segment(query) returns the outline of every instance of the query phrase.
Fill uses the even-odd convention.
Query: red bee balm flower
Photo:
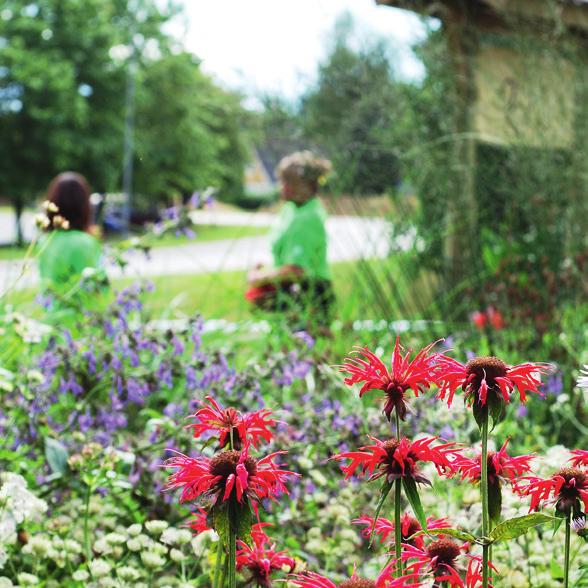
[[[214,500],[215,505],[234,497],[240,503],[246,498],[257,500],[268,498],[273,499],[281,493],[288,493],[284,483],[286,477],[299,475],[282,469],[274,462],[275,456],[286,453],[285,451],[276,452],[257,460],[249,456],[247,450],[241,451],[230,450],[221,452],[212,458],[201,456],[195,459],[179,453],[164,463],[165,467],[177,469],[170,477],[167,484],[168,489],[182,488],[181,502],[191,501],[201,497]]]
[[[202,407],[189,417],[197,420],[197,422],[186,427],[193,429],[194,438],[198,438],[209,432],[219,435],[219,441],[221,449],[229,444],[232,436],[232,449],[240,449],[244,443],[251,442],[256,448],[261,438],[268,443],[273,437],[270,427],[274,427],[277,422],[270,418],[272,412],[266,409],[250,413],[243,414],[231,407],[224,408],[210,396],[206,396],[209,405],[202,403]]]
[[[410,540],[408,539],[423,529],[415,518],[411,517],[408,513],[404,513],[401,522],[401,527],[402,541],[420,548],[424,547],[424,538],[420,536]],[[389,538],[394,539],[394,523],[388,519],[380,517],[376,522],[374,531],[380,538],[381,542],[387,541]],[[366,526],[360,533],[364,538],[369,539],[374,522],[373,518],[363,514],[361,517],[352,521],[353,524]],[[450,525],[446,518],[440,519],[435,519],[432,517],[427,517],[427,527],[429,530],[434,529],[449,528]]]
[[[435,381],[432,371],[435,360],[437,354],[428,355],[435,343],[430,344],[419,352],[413,359],[409,360],[410,350],[403,355],[403,350],[397,337],[391,361],[391,370],[373,353],[366,348],[357,348],[354,352],[356,356],[346,358],[339,371],[350,375],[343,381],[348,385],[364,383],[359,394],[361,398],[368,390],[378,390],[384,392],[385,398],[384,413],[389,421],[392,411],[396,410],[399,417],[404,420],[407,412],[406,393],[410,388],[416,396]]]
[[[188,527],[194,531],[198,534],[206,531],[211,530],[211,526],[209,526],[208,521],[208,514],[203,508],[199,508],[196,512],[192,513],[195,517],[188,523]]]
[[[436,441],[437,437],[422,438],[412,442],[405,438],[399,440],[394,438],[383,442],[373,437],[369,437],[376,444],[362,447],[358,451],[341,453],[330,458],[339,461],[350,458],[350,464],[341,468],[345,475],[346,479],[353,476],[360,465],[362,470],[361,475],[369,474],[372,481],[385,475],[387,482],[406,477],[413,478],[416,482],[430,484],[429,480],[420,474],[417,466],[418,462],[430,462],[435,464],[440,475],[453,473],[453,465],[450,459],[459,451],[454,443],[448,443],[431,446]]]
[[[487,457],[488,482],[492,485],[499,485],[501,480],[507,481],[511,483],[515,482],[517,478],[530,471],[530,466],[529,462],[535,457],[531,455],[525,455],[512,457],[507,454],[506,450],[509,440],[507,440],[498,452],[489,451]],[[471,459],[459,454],[455,461],[455,465],[460,472],[463,480],[468,479],[473,482],[479,481],[481,477],[481,455],[478,455],[476,459]]]
[[[490,394],[508,404],[511,395],[515,388],[519,391],[521,402],[526,402],[526,391],[541,394],[538,388],[541,383],[541,374],[549,372],[549,366],[545,364],[527,363],[515,366],[509,366],[501,360],[495,357],[478,357],[468,361],[465,365],[453,359],[439,354],[436,365],[437,383],[440,387],[439,398],[443,400],[447,397],[447,405],[451,406],[456,390],[461,387],[470,403],[476,402],[480,405],[486,406]]]
[[[271,588],[271,576],[273,572],[279,571],[286,565],[292,572],[296,564],[295,560],[287,556],[285,551],[275,551],[276,545],[271,543],[269,537],[263,532],[262,527],[265,525],[257,524],[252,527],[252,547],[241,541],[238,542],[239,549],[237,552],[237,569],[241,571],[244,568],[248,570],[250,574],[250,578],[248,581],[264,588]]]
[[[402,579],[394,579],[391,574],[391,569],[388,565],[382,572],[375,581],[361,578],[355,572],[352,577],[338,584],[319,574],[312,572],[305,572],[290,577],[290,582],[298,588],[406,588],[408,580],[417,579],[416,575],[409,575]],[[415,587],[421,586],[421,583],[411,583],[410,586]]]
[[[588,467],[588,450],[577,449],[570,452],[574,457],[569,460],[573,467]]]
[[[470,560],[465,576],[465,583],[461,576],[457,563],[458,558],[461,554],[462,550],[467,549],[467,545],[460,546],[455,542],[447,538],[442,538],[430,542],[426,548],[420,549],[412,545],[403,544],[402,562],[408,562],[405,569],[408,575],[399,579],[408,580],[417,577],[420,581],[432,576],[436,585],[446,585],[452,588],[476,588],[482,585],[482,579],[479,557],[465,554]],[[413,584],[406,583],[406,587]],[[490,563],[491,569],[495,568]]]
[[[578,530],[584,527],[586,518],[585,512],[588,508],[588,471],[572,467],[560,469],[555,475],[547,479],[535,477],[527,477],[528,483],[522,490],[524,494],[531,496],[530,511],[536,510],[540,507],[541,503],[554,502],[557,510],[567,516],[571,514],[574,528]],[[582,513],[582,504],[585,508]]]

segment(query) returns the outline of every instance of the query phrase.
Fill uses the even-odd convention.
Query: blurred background
[[[150,240],[151,258],[132,254],[125,270],[112,269],[112,278],[124,282],[148,276],[157,286],[149,303],[154,311],[180,317],[200,310],[207,318],[239,321],[253,318],[243,295],[247,268],[270,259],[267,233],[279,207],[275,164],[287,153],[308,147],[332,159],[335,170],[321,194],[330,214],[328,229],[340,324],[385,330],[404,321],[433,330],[438,322],[514,331],[535,349],[549,336],[557,343],[567,323],[585,325],[587,292],[588,144],[588,3],[578,0],[431,2],[316,0],[186,2],[159,0],[6,0],[0,16],[0,284],[21,273],[25,247],[35,234],[33,218],[50,178],[65,168],[82,172],[92,184],[95,219],[108,243],[124,242],[150,231],[153,224],[186,215],[179,235]],[[36,275],[31,270],[19,281],[18,300],[34,296]]]

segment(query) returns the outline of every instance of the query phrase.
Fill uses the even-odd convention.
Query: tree
[[[23,242],[19,219],[25,204],[44,190],[52,176],[65,169],[75,169],[88,177],[97,190],[110,190],[118,186],[122,153],[122,132],[124,109],[125,62],[115,57],[116,49],[129,45],[129,21],[136,22],[136,36],[145,43],[162,43],[166,40],[159,30],[172,12],[153,0],[139,0],[132,4],[133,13],[129,14],[126,0],[39,0],[29,3],[18,0],[6,0],[0,14],[0,136],[0,194],[9,197],[15,206],[19,242]]]
[[[151,200],[166,201],[174,194],[185,195],[208,186],[218,187],[226,197],[239,196],[242,189],[242,179],[246,150],[241,137],[239,120],[243,113],[239,96],[218,88],[209,77],[201,72],[198,60],[189,53],[173,54],[169,53],[145,65],[138,77],[136,132],[136,191]]]
[[[312,143],[304,133],[297,105],[289,102],[281,95],[263,94],[259,99],[262,109],[250,114],[249,120],[250,126],[249,138],[255,146],[266,165],[274,169],[281,159],[292,152],[313,147]]]
[[[347,16],[337,22],[332,47],[324,63],[320,64],[317,85],[302,98],[301,114],[306,134],[310,141],[320,145],[333,162],[338,179],[337,189],[358,194],[385,192],[398,182],[397,162],[394,151],[394,145],[390,145],[388,129],[394,125],[394,113],[397,91],[384,41],[376,40],[359,51],[352,47],[353,21]]]

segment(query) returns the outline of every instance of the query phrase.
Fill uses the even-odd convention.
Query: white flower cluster
[[[69,230],[70,226],[69,221],[59,214],[55,214],[59,210],[55,203],[48,201],[43,201],[42,206],[44,212],[40,213],[35,216],[35,223],[37,227],[43,230],[48,229],[52,224],[55,229]],[[50,213],[54,215],[51,221],[47,213]]]
[[[22,476],[8,472],[0,473],[0,569],[2,569],[8,558],[6,547],[16,542],[17,537],[16,532],[18,526],[25,522],[38,520],[48,508],[46,502],[33,495],[27,488],[27,483]]]

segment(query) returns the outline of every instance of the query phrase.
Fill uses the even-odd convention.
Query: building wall
[[[474,112],[474,129],[482,141],[500,145],[520,145],[543,148],[571,148],[574,142],[575,124],[576,92],[575,82],[577,75],[576,66],[565,58],[546,53],[536,48],[523,49],[506,47],[482,46],[474,61],[474,71],[477,96]]]

